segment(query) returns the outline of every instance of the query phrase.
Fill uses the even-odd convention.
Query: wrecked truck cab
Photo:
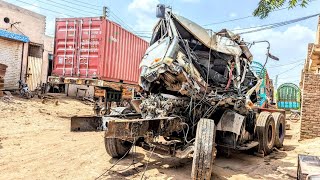
[[[107,153],[113,157],[122,157],[128,154],[130,145],[136,145],[148,150],[152,149],[156,153],[184,158],[193,155],[192,179],[210,179],[213,168],[212,164],[216,153],[216,146],[226,149],[247,150],[256,147],[259,153],[269,154],[277,142],[277,147],[282,144],[284,139],[277,141],[278,125],[277,123],[282,121],[274,118],[284,118],[273,113],[285,114],[282,110],[272,109],[263,109],[254,105],[257,101],[258,91],[262,81],[251,68],[252,55],[246,45],[239,36],[227,30],[223,30],[217,33],[205,29],[193,22],[183,17],[171,13],[171,11],[166,11],[155,27],[150,45],[142,59],[141,64],[140,85],[143,89],[145,95],[138,106],[140,114],[136,116],[125,114],[113,116],[108,116],[107,125],[108,129],[105,134]]]

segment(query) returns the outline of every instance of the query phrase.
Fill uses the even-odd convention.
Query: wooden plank
[[[28,56],[28,71],[29,77],[27,79],[27,83],[29,87],[30,90],[32,91],[36,89],[37,85],[41,83],[42,64],[42,60],[41,58],[31,57],[33,56]]]

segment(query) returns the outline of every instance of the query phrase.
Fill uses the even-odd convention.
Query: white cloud
[[[197,3],[201,1],[199,0],[181,0],[179,1],[191,3]]]
[[[133,12],[137,12],[137,13],[141,12],[145,12],[149,13],[153,12],[155,15],[156,10],[156,6],[160,3],[159,0],[134,0],[129,4],[128,9],[129,11]]]
[[[142,33],[140,32],[140,35],[138,32],[138,35],[146,37],[150,37],[151,36],[151,32],[154,26],[158,20],[156,17],[156,6],[160,3],[159,0],[133,0],[128,6],[128,10],[134,15],[136,20],[135,24],[133,28],[136,31],[145,31]]]
[[[271,43],[271,47],[270,52],[274,55],[280,58],[279,62],[271,60],[269,61],[267,66],[273,67],[274,68],[268,68],[269,75],[273,78],[275,75],[285,71],[289,71],[280,75],[279,76],[279,81],[278,85],[285,82],[298,82],[299,78],[299,74],[301,73],[301,69],[303,65],[295,64],[291,64],[290,62],[305,58],[307,54],[307,49],[308,43],[314,42],[315,38],[316,32],[307,27],[299,25],[289,26],[285,31],[280,31],[273,29],[271,29],[254,33],[248,34],[243,35],[244,40],[248,42],[256,41],[261,40],[267,40]],[[254,60],[259,62],[264,63],[266,56],[265,57],[267,44],[261,43],[252,46],[251,51],[254,57]],[[273,66],[281,65],[285,64],[289,64],[287,66],[283,66],[276,68]],[[305,62],[302,59],[301,63]],[[291,78],[284,78],[289,77]]]
[[[229,14],[229,17],[233,18],[238,16],[237,15],[237,14],[233,12]]]

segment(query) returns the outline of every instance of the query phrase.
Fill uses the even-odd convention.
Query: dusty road
[[[103,133],[73,133],[69,131],[70,125],[70,117],[76,114],[81,115],[87,115],[92,113],[92,107],[84,104],[80,101],[62,97],[57,104],[50,102],[44,104],[38,99],[26,100],[15,97],[13,102],[7,104],[0,99],[0,179],[95,179],[99,177],[99,179],[141,179],[144,170],[151,153],[145,152],[139,148],[136,148],[136,153],[130,155],[113,167],[110,171],[106,172],[117,160],[111,159],[105,152],[103,140]],[[215,162],[213,178],[216,179],[294,179],[296,175],[297,158],[297,154],[302,153],[307,154],[320,155],[320,139],[297,142],[299,123],[292,124],[292,130],[287,133],[291,136],[285,140],[285,146],[283,151],[275,151],[269,157],[262,158],[242,153],[237,153],[233,154],[229,157],[218,157]],[[165,157],[161,157],[153,154],[148,164],[148,168],[143,179],[190,179],[191,166],[192,158],[182,160]],[[134,158],[135,164],[131,163]]]

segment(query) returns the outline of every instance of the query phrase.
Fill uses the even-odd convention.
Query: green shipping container
[[[278,88],[277,93],[277,102],[278,108],[285,109],[300,109],[301,103],[301,99],[300,90],[298,86],[292,83],[284,83]]]

